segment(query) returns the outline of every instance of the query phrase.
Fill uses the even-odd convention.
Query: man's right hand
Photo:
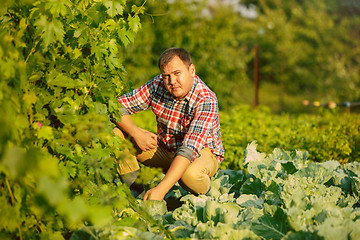
[[[157,135],[146,130],[139,128],[138,129],[135,134],[132,135],[132,136],[139,148],[143,151],[148,151],[155,148],[157,145]]]

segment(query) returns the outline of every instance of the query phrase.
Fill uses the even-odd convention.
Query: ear
[[[194,64],[192,64],[189,66],[189,70],[193,78],[194,76],[195,78],[196,72],[196,70]]]

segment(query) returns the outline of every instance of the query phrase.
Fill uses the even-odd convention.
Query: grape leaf
[[[107,7],[107,12],[110,16],[111,17],[115,17],[117,15],[123,15],[123,11],[124,7],[122,5],[122,1],[120,0],[111,0],[107,1],[103,4]]]
[[[46,16],[42,15],[39,20],[36,21],[35,24],[38,29],[41,33],[41,37],[43,40],[45,44],[45,46],[47,46],[52,43],[58,41],[62,43],[63,42],[64,34],[63,24],[58,20],[54,18],[50,23],[48,20]]]

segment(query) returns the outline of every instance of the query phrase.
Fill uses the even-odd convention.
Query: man
[[[143,200],[163,200],[164,196],[173,186],[177,182],[186,190],[195,194],[206,194],[210,187],[210,178],[215,174],[219,167],[219,163],[224,159],[224,151],[220,136],[220,129],[217,100],[216,96],[195,73],[195,67],[192,62],[190,55],[184,48],[170,48],[162,53],[158,63],[161,74],[157,76],[137,89],[118,98],[123,107],[123,115],[121,121],[116,122],[118,128],[115,133],[122,136],[128,136],[133,140],[135,147],[138,151],[135,158],[123,160],[119,163],[120,178],[129,186],[133,185],[139,169],[138,161],[148,166],[161,167],[166,174],[162,181],[155,187],[145,193]],[[148,108],[150,106],[156,116],[157,126],[157,134],[149,132],[136,126],[132,120],[130,115]]]

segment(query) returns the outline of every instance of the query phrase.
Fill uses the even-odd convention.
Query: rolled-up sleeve
[[[154,83],[154,78],[143,85],[136,89],[130,92],[119,97],[117,101],[121,103],[122,107],[121,111],[123,115],[129,115],[145,110],[150,106],[151,102],[151,97],[153,92],[156,87]]]
[[[212,131],[213,125],[215,122],[218,115],[218,105],[216,100],[212,98],[206,98],[199,102],[195,109],[194,116],[189,127],[188,132],[184,135],[183,143],[176,153],[177,155],[181,155],[188,158],[191,156],[191,161],[193,161],[199,157],[199,152],[204,146],[206,142]],[[189,153],[189,150],[192,151],[193,155]]]

